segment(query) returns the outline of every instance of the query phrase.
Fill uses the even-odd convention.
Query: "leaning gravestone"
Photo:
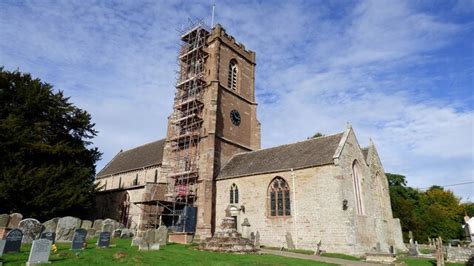
[[[14,230],[9,231],[6,237],[6,241],[4,249],[4,253],[15,252],[19,252],[20,250],[23,234],[21,230],[17,229],[12,229]]]
[[[111,234],[110,232],[100,232],[99,237],[97,242],[97,246],[101,248],[108,248],[110,246],[110,242]]]
[[[91,229],[92,227],[92,221],[88,220],[83,220],[81,224],[81,228],[86,229]]]
[[[28,218],[21,221],[20,222],[18,227],[23,233],[23,238],[22,242],[25,243],[30,243],[34,240],[38,238],[42,230],[42,225],[38,220],[30,218]]]
[[[36,265],[49,263],[49,261],[48,261],[52,243],[50,240],[44,239],[40,239],[38,240],[34,240],[31,248],[29,258],[26,264],[27,266],[30,265]]]
[[[0,257],[2,257],[6,241],[7,240],[0,240]]]
[[[155,235],[155,243],[157,243],[161,245],[162,246],[166,245],[168,241],[168,230],[166,226],[162,225],[156,230]]]
[[[8,226],[8,222],[10,217],[8,214],[0,214],[0,228],[6,228]]]
[[[22,214],[18,213],[14,213],[10,214],[10,216],[7,228],[8,227],[9,228],[15,229],[13,228],[18,228],[18,226],[23,217]]]
[[[68,216],[59,219],[56,231],[56,241],[58,242],[65,241],[67,242],[72,241],[73,236],[76,229],[80,228],[81,220],[78,218]]]
[[[40,239],[46,239],[51,241],[53,245],[54,243],[55,245],[55,239],[56,235],[55,232],[44,232],[42,233],[41,234]]]
[[[50,220],[49,220],[43,223],[43,232],[56,232],[57,228],[58,220],[60,219],[55,218]]]
[[[73,250],[84,249],[84,245],[86,240],[87,232],[85,229],[76,229],[72,240],[71,246],[71,250]]]

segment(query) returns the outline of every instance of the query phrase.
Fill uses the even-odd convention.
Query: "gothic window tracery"
[[[230,204],[238,204],[239,202],[239,193],[238,188],[236,184],[232,184],[230,191]]]
[[[238,75],[237,61],[234,59],[233,58],[230,62],[229,66],[228,81],[228,88],[232,90],[236,90],[237,88],[237,73]]]
[[[288,184],[284,179],[280,177],[276,177],[271,182],[268,190],[269,196],[270,216],[291,216],[291,207],[290,192]]]

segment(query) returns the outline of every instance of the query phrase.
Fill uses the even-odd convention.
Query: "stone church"
[[[259,237],[261,245],[315,250],[318,242],[325,251],[359,254],[377,250],[388,252],[391,246],[399,250],[405,249],[402,239],[400,220],[393,219],[387,181],[381,161],[373,143],[362,149],[351,126],[339,133],[266,149],[260,148],[260,123],[257,118],[257,105],[255,97],[255,52],[248,50],[218,24],[211,29],[199,24],[182,33],[179,55],[180,67],[172,112],[168,120],[166,138],[131,149],[119,152],[96,176],[96,182],[101,189],[97,196],[97,216],[117,219],[140,233],[149,228],[165,225],[171,229],[170,240],[181,242],[198,241],[211,236],[223,217],[234,217],[237,229],[245,237]]]

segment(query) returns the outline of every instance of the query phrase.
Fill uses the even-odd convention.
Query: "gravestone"
[[[33,240],[38,239],[40,234],[42,230],[42,225],[38,220],[31,218],[26,218],[28,219],[21,220],[18,227],[23,233],[23,238],[22,242],[25,243],[31,243]]]
[[[247,238],[249,238],[250,230],[250,226],[251,226],[247,218],[244,218],[244,220],[242,224],[241,223],[242,233],[242,237]]]
[[[150,250],[151,246],[154,244],[155,240],[155,229],[147,229],[144,234],[139,243],[139,250],[141,251],[146,250]]]
[[[6,242],[6,240],[0,240],[0,257],[2,257],[4,249]]]
[[[97,242],[97,246],[101,248],[108,248],[110,246],[110,242],[111,234],[110,232],[100,232],[99,237]]]
[[[75,230],[79,228],[80,228],[81,220],[77,218],[69,216],[67,216],[59,219],[56,231],[56,242],[67,242],[72,241],[74,234]]]
[[[40,239],[46,239],[51,241],[53,245],[54,244],[55,244],[56,233],[54,232],[45,232],[41,233]]]
[[[134,236],[134,234],[133,230],[125,228],[123,228],[121,233],[120,238],[130,238]]]
[[[254,245],[257,249],[260,249],[260,235],[258,230],[255,236],[255,240]]]
[[[20,250],[23,234],[21,230],[17,229],[12,229],[14,230],[9,231],[6,237],[6,241],[4,249],[4,253],[15,252],[19,252]]]
[[[295,249],[295,247],[294,243],[292,239],[292,236],[290,232],[287,232],[285,236],[286,240],[287,248],[290,249]]]
[[[115,220],[111,219],[106,219],[102,222],[102,226],[101,231],[104,232],[104,231],[112,233],[116,228],[117,222]]]
[[[112,234],[112,237],[115,238],[120,237],[122,230],[123,229],[115,229]]]
[[[56,232],[57,228],[58,220],[60,219],[55,218],[50,220],[49,220],[43,223],[43,232]]]
[[[84,229],[76,229],[72,240],[71,246],[71,250],[73,250],[84,249],[84,245],[86,241],[87,231]]]
[[[18,228],[18,226],[23,217],[22,214],[18,213],[13,213],[8,216],[10,216],[7,228]]]
[[[91,229],[92,227],[92,221],[88,220],[83,220],[81,224],[81,228],[84,229]]]
[[[98,219],[94,221],[93,224],[92,228],[95,229],[98,234],[102,228],[103,221],[102,219]]]
[[[88,239],[86,240],[90,239],[94,238],[96,234],[96,230],[92,228],[90,229],[86,229],[87,233],[86,239]]]
[[[47,263],[49,263],[49,255],[51,251],[51,247],[52,243],[50,240],[44,239],[40,239],[38,240],[34,240],[31,248],[29,258],[26,264],[27,266],[30,265],[37,265]]]
[[[157,243],[161,245],[161,246],[165,246],[167,244],[168,240],[168,229],[165,225],[161,225],[157,230],[156,228],[155,237],[155,242],[153,243]]]
[[[8,214],[0,214],[0,227],[6,227],[8,226],[8,222],[10,217]]]

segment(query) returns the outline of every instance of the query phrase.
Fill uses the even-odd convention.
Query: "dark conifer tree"
[[[0,213],[20,212],[25,217],[33,217],[43,221],[53,217],[71,215],[81,217],[87,216],[88,212],[93,208],[96,188],[93,182],[95,174],[95,164],[101,155],[97,148],[91,146],[91,140],[97,133],[91,120],[91,115],[75,106],[60,91],[54,92],[52,86],[19,71],[9,72],[0,67]]]

